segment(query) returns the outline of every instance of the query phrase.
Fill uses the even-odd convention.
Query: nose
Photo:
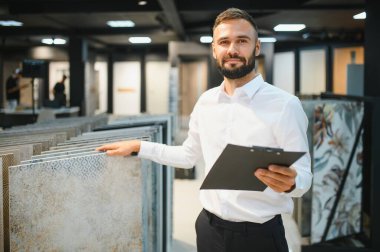
[[[227,52],[230,56],[234,56],[238,54],[238,50],[237,45],[236,43],[231,43],[229,47],[228,46],[228,50]]]

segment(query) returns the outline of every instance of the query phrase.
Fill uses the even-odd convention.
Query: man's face
[[[216,60],[217,66],[221,73],[228,79],[236,79],[241,78],[252,72],[255,66],[255,57],[260,53],[260,43],[257,39],[255,30],[249,22],[243,19],[226,20],[217,26],[214,31],[213,42],[213,55]]]

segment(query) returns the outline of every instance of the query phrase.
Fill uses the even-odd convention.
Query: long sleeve
[[[296,182],[296,188],[287,194],[292,197],[301,197],[304,193],[308,191],[311,185],[312,181],[311,164],[307,136],[306,131],[307,133],[308,120],[298,99],[294,97],[294,98],[290,100],[285,107],[279,121],[275,128],[275,131],[280,133],[276,134],[277,140],[283,149],[289,151],[303,151],[307,153],[291,166],[297,171]]]
[[[187,138],[181,146],[170,146],[163,144],[155,143],[151,142],[143,141],[141,143],[140,151],[138,156],[142,158],[149,159],[155,162],[162,164],[176,167],[181,168],[192,168],[199,159],[201,158],[202,154],[201,146],[199,136],[198,125],[197,121],[196,108],[195,108],[190,117],[189,129]]]

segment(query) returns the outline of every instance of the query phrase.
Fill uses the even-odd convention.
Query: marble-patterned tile
[[[147,233],[143,224],[143,213],[146,209],[147,202],[143,196],[146,192],[141,166],[141,160],[137,158],[109,157],[102,152],[94,155],[26,165],[13,166],[9,168],[10,218],[10,233],[11,251],[141,251],[145,251],[143,235]]]
[[[27,160],[22,161],[21,164],[29,164],[33,163],[46,162],[51,161],[64,159],[76,157],[92,155],[100,152],[93,150],[95,149],[90,149],[92,150],[89,150],[77,153],[60,153],[59,155],[45,156],[43,158],[39,158]]]
[[[2,159],[2,178],[1,182],[2,192],[3,198],[1,202],[3,210],[3,218],[2,216],[3,224],[3,229],[4,247],[4,251],[9,251],[9,197],[9,182],[8,184],[9,179],[8,168],[11,166],[15,165],[14,156],[13,154],[0,154],[0,156]]]
[[[5,151],[0,150],[0,155],[7,154],[12,154],[13,156],[14,164],[17,165],[15,164],[20,164],[21,160],[21,154],[19,149],[9,148],[7,149],[9,150],[3,150]]]
[[[33,148],[33,155],[38,155],[42,153],[42,143],[34,143],[32,144]]]
[[[49,150],[51,143],[50,139],[42,138],[32,138],[34,139],[22,140],[16,140],[12,142],[8,142],[6,143],[1,141],[0,144],[1,147],[12,146],[17,145],[34,144],[32,145],[39,144],[41,145],[40,150],[40,152],[43,151]],[[38,153],[38,149],[33,149],[35,150],[33,151]]]
[[[33,145],[31,144],[26,144],[24,145],[17,145],[5,147],[0,147],[0,153],[11,152],[14,150],[18,150],[20,154],[20,161],[26,160],[31,158],[33,155]]]
[[[4,252],[4,233],[3,216],[3,206],[0,206],[0,252]],[[0,186],[0,202],[3,203],[3,188],[4,187]],[[0,180],[2,184],[3,179],[2,172],[0,172]],[[2,158],[0,155],[0,167],[3,167]]]

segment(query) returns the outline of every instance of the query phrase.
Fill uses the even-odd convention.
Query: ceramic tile
[[[141,162],[138,158],[108,157],[103,153],[95,155],[27,165],[23,165],[11,167],[9,172],[10,194],[10,233],[12,251],[143,251],[143,234],[148,232],[143,230],[146,226],[142,225],[143,219],[142,214],[147,203],[142,196],[147,188],[143,186]]]
[[[6,147],[0,147],[0,153],[9,152],[13,151],[11,150],[15,150],[19,151],[19,156],[20,156],[19,160],[21,161],[29,159],[31,159],[31,158],[33,154],[33,145],[29,144],[24,144],[26,145],[18,145]]]
[[[337,191],[342,181],[343,177],[360,123],[363,117],[363,106],[361,103],[349,102],[328,102],[317,105],[315,111],[313,138],[314,163],[313,168],[314,175],[312,189],[313,198],[312,203],[311,236],[311,242],[316,243],[320,242],[326,227],[328,218],[335,200]],[[361,139],[354,153],[354,159],[349,169],[348,176],[343,188],[343,192],[338,202],[338,206],[325,240],[330,240],[339,237],[346,236],[360,232],[361,221],[360,220],[362,209],[361,205],[362,199],[362,156],[363,144]]]
[[[33,145],[33,155],[38,155],[42,153],[42,143],[35,143],[31,144]]]
[[[8,191],[9,187],[8,181],[9,181],[8,167],[15,165],[14,156],[13,154],[0,154],[0,156],[2,159],[2,181],[1,179],[2,186],[2,192],[3,198],[1,204],[2,204],[3,212],[3,227],[4,247],[4,251],[9,251],[9,189]]]
[[[0,141],[0,147],[5,146],[10,146],[19,145],[30,144],[41,143],[42,145],[42,150],[47,150],[51,147],[49,146],[55,146],[54,143],[54,139],[53,139],[50,137],[34,135],[32,135],[28,137],[23,139],[19,139],[16,137],[8,141]]]
[[[4,151],[0,150],[0,155],[7,154],[11,154],[13,155],[13,159],[14,165],[19,164],[20,164],[21,160],[21,156],[20,151],[19,149],[7,148],[9,149]]]
[[[89,151],[85,151],[77,153],[72,153],[74,154],[68,153],[61,153],[58,155],[46,156],[42,158],[38,158],[29,160],[22,161],[21,164],[29,164],[43,162],[58,160],[71,158],[75,157],[86,156],[96,154],[100,152],[98,152],[93,149]]]
[[[3,206],[1,206],[0,209],[0,252],[3,252],[4,250],[4,235],[3,228],[4,230],[3,219]],[[4,187],[0,186],[0,202],[3,203],[3,188]],[[3,179],[2,172],[0,172],[0,180],[2,184]],[[2,158],[0,155],[0,167],[3,167]]]

